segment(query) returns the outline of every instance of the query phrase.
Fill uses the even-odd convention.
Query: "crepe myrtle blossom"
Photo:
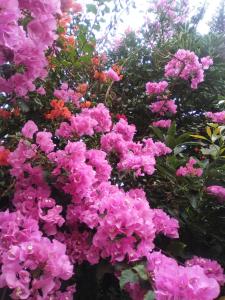
[[[148,261],[147,268],[152,279],[154,284],[155,294],[157,300],[172,299],[178,299],[187,300],[192,299],[197,300],[202,299],[211,300],[215,299],[219,296],[220,290],[219,285],[216,279],[212,276],[207,276],[204,268],[199,265],[183,266],[179,265],[174,259],[170,258],[159,252],[152,252],[147,259]]]
[[[220,111],[222,112],[218,112],[212,113],[214,112],[209,112],[205,113],[205,116],[213,121],[213,122],[221,124],[225,124],[225,111]]]
[[[193,89],[197,89],[198,85],[202,82],[204,81],[204,70],[209,68],[213,63],[212,59],[208,56],[203,58],[202,57],[200,62],[199,59],[197,55],[193,52],[188,50],[183,49],[179,49],[173,56],[173,58],[169,61],[165,67],[165,75],[168,79],[169,77],[176,78],[180,78],[184,80],[192,82],[191,83],[191,88]]]
[[[45,55],[45,51],[57,38],[56,30],[57,28],[56,15],[60,15],[62,13],[60,7],[60,0],[38,0],[34,2],[30,0],[26,1],[22,0],[11,0],[6,3],[6,1],[0,1],[0,65],[6,63],[16,69],[22,69],[22,72],[13,72],[9,78],[2,76],[0,78],[0,90],[8,94],[15,92],[17,96],[25,96],[29,92],[35,91],[35,85],[34,83],[37,78],[44,79],[47,75],[47,69],[48,63]],[[26,27],[26,31],[20,24],[20,20],[23,16],[23,11],[25,10],[30,13],[31,17]]]
[[[203,268],[204,272],[208,278],[213,278],[222,286],[224,285],[225,281],[225,276],[223,268],[222,268],[218,262],[213,260],[199,257],[196,256],[191,259],[185,262],[185,265],[188,266],[193,266],[197,265]]]
[[[36,124],[31,120],[29,120],[29,122],[28,120],[24,126],[23,125],[22,131],[21,131],[24,137],[31,139],[33,138],[34,133],[38,131],[38,128]]]
[[[106,72],[106,76],[113,81],[120,81],[121,79],[119,75],[111,68],[110,67],[109,71]]]
[[[175,114],[176,114],[177,110],[177,105],[176,105],[174,100],[159,100],[161,101],[157,101],[151,104],[149,107],[152,112],[152,113],[156,113],[160,115],[161,116],[165,115],[166,113]]]
[[[195,176],[199,177],[201,176],[203,172],[202,168],[197,168],[193,166],[198,162],[193,158],[190,158],[186,165],[183,167],[182,165],[181,167],[177,169],[176,174],[178,176]]]
[[[159,120],[154,122],[153,121],[152,126],[162,128],[167,128],[171,127],[171,125],[172,121],[170,120]]]
[[[207,193],[218,198],[218,200],[223,201],[225,201],[225,188],[221,186],[216,185],[214,186],[208,186],[206,189]]]
[[[163,81],[159,82],[147,82],[146,85],[146,93],[150,95],[154,95],[152,94],[158,95],[164,93],[168,86],[168,82],[166,81]]]

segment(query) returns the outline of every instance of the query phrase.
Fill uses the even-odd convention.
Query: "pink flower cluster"
[[[158,120],[160,121],[156,121],[152,123],[152,126],[157,127],[163,128],[167,128],[171,127],[171,126],[172,121],[170,120]]]
[[[224,271],[218,262],[212,260],[199,257],[193,257],[193,258],[187,261],[186,261],[185,265],[189,267],[190,266],[201,266],[199,267],[203,268],[204,272],[207,277],[215,279],[221,286],[223,286],[225,282],[225,278]]]
[[[154,240],[157,233],[160,232],[170,237],[178,237],[178,222],[159,210],[150,209],[148,202],[142,190],[131,190],[126,193],[117,187],[112,185],[107,182],[103,182],[88,194],[90,195],[81,201],[75,203],[69,206],[67,218],[72,230],[72,234],[64,241],[67,243],[68,251],[72,257],[72,261],[76,261],[80,262],[84,259],[88,260],[91,264],[95,264],[102,258],[110,258],[112,263],[124,261],[126,257],[131,261],[135,261],[148,254],[154,247]],[[78,233],[76,227],[78,223],[85,224],[94,231],[92,233],[85,231],[81,234]],[[163,222],[158,219],[159,215],[163,215]],[[76,247],[78,240],[83,250],[81,250],[80,246]]]
[[[203,172],[202,168],[195,168],[194,165],[198,162],[195,159],[191,158],[190,158],[186,165],[183,167],[181,166],[178,170],[177,168],[176,175],[179,176],[195,176],[199,177],[201,176]]]
[[[189,81],[191,81],[191,88],[193,89],[197,89],[198,85],[202,82],[204,81],[204,70],[209,68],[213,63],[212,59],[208,56],[201,59],[201,62],[199,62],[199,59],[195,53],[191,51],[182,49],[179,49],[174,55],[172,59],[169,61],[165,67],[165,76],[167,77],[180,78]]]
[[[13,213],[7,212],[0,212],[0,238],[1,242],[0,251],[1,255],[0,260],[1,265],[0,288],[9,286],[12,290],[11,299],[46,299],[59,293],[62,280],[67,280],[73,276],[73,267],[66,253],[66,246],[54,239],[52,241],[45,237],[43,237],[36,220],[27,215],[25,216],[19,211]],[[71,297],[67,299],[72,299]]]
[[[165,92],[168,86],[168,82],[166,81],[161,81],[157,83],[155,82],[148,82],[146,85],[146,93],[150,95],[158,95],[156,101],[152,103],[149,107],[152,113],[156,114],[158,116],[163,116],[166,114],[172,115],[176,114],[177,110],[177,105],[176,105],[174,100],[167,99],[167,95],[163,95]],[[171,125],[172,120],[165,120],[161,119],[152,123],[152,126],[156,127],[165,128],[169,128]]]
[[[88,108],[82,110],[82,112],[70,118],[70,123],[64,122],[61,123],[59,129],[56,130],[56,135],[61,137],[68,138],[74,136],[78,136],[80,137],[86,135],[91,136],[95,133],[101,133],[110,131],[112,124],[111,118],[108,109],[102,104],[98,104],[96,107],[88,109]]]
[[[159,81],[161,82],[156,83],[158,82],[147,82],[146,85],[146,93],[150,95],[156,94],[154,95],[159,95],[165,92],[165,91],[168,86],[168,82],[166,81]]]
[[[225,189],[224,187],[215,185],[216,186],[208,186],[206,189],[207,193],[212,195],[216,197],[220,200],[223,201],[225,201]]]
[[[62,12],[66,12],[70,10],[71,8],[73,12],[78,13],[82,12],[83,8],[81,4],[73,1],[74,0],[61,0],[61,8]]]
[[[148,257],[148,270],[152,277],[154,285],[156,300],[175,299],[189,300],[190,299],[197,300],[202,299],[209,300],[216,299],[219,295],[220,291],[219,282],[221,282],[221,275],[222,277],[221,269],[214,265],[212,272],[207,273],[207,269],[209,265],[192,262],[187,262],[187,266],[183,266],[179,265],[175,260],[166,256],[159,252],[152,252]]]
[[[153,3],[153,8],[157,14],[158,15],[160,16],[160,13],[162,13],[164,17],[174,24],[178,23],[182,23],[186,20],[189,7],[189,2],[186,0],[181,0],[177,1],[171,0],[154,0]]]
[[[83,96],[82,94],[78,92],[73,90],[70,88],[69,87],[67,83],[63,83],[60,88],[61,89],[55,89],[54,92],[54,96],[57,98],[66,102],[73,102],[73,104],[77,107],[81,106],[79,104],[80,100]]]
[[[67,141],[66,145],[57,149],[52,140],[52,133],[44,130],[40,131],[35,123],[31,120],[26,123],[22,129],[22,137],[15,150],[10,153],[8,161],[11,167],[10,172],[15,179],[15,191],[12,201],[15,212],[0,212],[0,288],[9,287],[12,291],[12,299],[19,299],[72,299],[75,288],[71,287],[61,290],[61,281],[66,281],[73,276],[73,269],[72,264],[79,264],[87,260],[90,264],[96,264],[102,259],[107,259],[113,264],[126,261],[130,262],[137,261],[146,257],[150,266],[154,265],[150,272],[154,275],[154,286],[158,300],[164,294],[188,300],[187,296],[196,299],[201,299],[203,288],[206,295],[204,299],[214,299],[214,295],[218,294],[219,289],[217,281],[222,282],[222,273],[213,263],[214,269],[210,273],[208,265],[202,266],[181,267],[174,262],[172,267],[165,259],[162,264],[153,262],[156,234],[163,234],[171,238],[178,238],[179,223],[160,209],[151,208],[143,190],[139,189],[132,189],[126,192],[110,182],[112,168],[108,160],[111,152],[117,153],[119,160],[118,166],[119,170],[133,170],[137,176],[145,173],[151,175],[154,171],[156,157],[172,152],[162,143],[147,139],[141,142],[133,142],[136,130],[134,125],[129,125],[126,120],[120,119],[113,127],[109,112],[102,103],[94,108],[82,110],[80,114],[72,117],[71,124],[66,123],[69,127],[76,123],[76,136],[87,129],[77,129],[86,117],[93,120],[92,132],[101,133],[100,148],[90,148],[85,143],[86,137],[81,140],[78,136],[76,141]],[[173,271],[177,276],[170,277]],[[64,133],[62,125],[60,130]]]
[[[14,92],[19,96],[25,96],[28,91],[34,91],[35,87],[34,82],[36,78],[45,78],[47,74],[46,68],[47,64],[44,51],[50,46],[57,37],[55,33],[56,29],[56,22],[55,15],[61,13],[60,6],[60,0],[39,0],[35,1],[35,6],[32,0],[25,1],[23,0],[8,0],[10,1],[0,0],[0,64],[2,65],[6,64],[12,68],[12,75],[5,77],[0,77],[0,89],[2,92],[9,93]],[[30,15],[31,19],[26,26],[26,28],[21,27],[18,22],[27,18],[24,14],[24,10]]]
[[[137,176],[141,176],[145,173],[150,175],[154,174],[156,161],[155,157],[168,154],[172,151],[161,142],[155,142],[155,144],[151,138],[147,139],[142,142],[133,142],[134,134],[136,130],[134,126],[128,124],[125,120],[121,119],[118,123],[114,125],[111,132],[106,134],[101,137],[101,148],[108,153],[115,152],[119,157],[119,161],[117,166],[120,171],[134,171]]]
[[[119,75],[111,68],[110,67],[109,71],[106,72],[106,76],[113,81],[120,81],[121,79]]]
[[[210,118],[213,122],[221,124],[225,124],[225,111],[220,111],[222,112],[218,112],[214,113],[212,112],[208,112],[204,115],[206,115],[206,117]]]
[[[157,101],[151,104],[150,106],[150,110],[154,113],[156,113],[160,115],[161,116],[165,115],[165,113],[176,114],[177,110],[177,106],[173,100],[160,100],[162,101]]]

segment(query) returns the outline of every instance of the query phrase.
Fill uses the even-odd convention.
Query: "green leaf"
[[[145,293],[144,300],[154,300],[155,298],[154,292],[153,291],[149,291],[149,293],[148,291],[146,295]]]
[[[148,280],[148,277],[145,266],[141,264],[138,264],[140,265],[136,265],[135,267],[131,268],[136,271],[139,276],[142,280]]]
[[[212,135],[212,132],[209,126],[207,126],[206,129],[206,131],[209,137],[213,136]]]
[[[96,5],[92,4],[87,4],[86,7],[87,12],[90,12],[94,14],[97,14],[97,9]]]
[[[206,140],[208,141],[209,140],[205,137],[200,135],[191,135],[189,136],[193,137],[197,139],[201,139]]]
[[[152,126],[149,127],[151,128],[153,132],[157,137],[158,138],[161,140],[163,140],[163,133],[162,132],[159,128]]]
[[[126,269],[128,270],[124,270],[121,274],[120,281],[119,279],[120,288],[123,289],[126,284],[129,283],[133,283],[138,282],[139,278],[137,274],[132,271],[131,269]]]

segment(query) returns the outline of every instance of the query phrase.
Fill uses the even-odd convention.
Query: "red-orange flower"
[[[10,163],[8,163],[8,159],[10,152],[9,150],[4,148],[4,147],[1,146],[0,149],[0,166],[6,166]]]
[[[99,80],[101,82],[106,82],[107,78],[106,74],[104,72],[100,72],[96,70],[94,74],[94,79]]]
[[[45,115],[45,118],[48,119],[53,120],[57,118],[61,117],[65,119],[69,119],[71,117],[71,113],[68,108],[64,106],[64,102],[63,100],[59,100],[53,99],[50,104],[53,108],[50,112]]]
[[[92,63],[94,66],[98,66],[100,64],[100,60],[98,56],[97,56],[95,57],[94,57],[91,59]]]
[[[111,68],[120,76],[120,79],[124,78],[123,77],[123,75],[121,75],[121,70],[122,72],[123,67],[116,64],[114,64],[114,66],[113,64]]]
[[[9,119],[11,116],[11,112],[4,109],[1,109],[0,107],[0,118],[5,119]]]
[[[82,102],[80,105],[81,108],[90,108],[92,104],[92,102],[90,101],[84,101],[86,102]]]

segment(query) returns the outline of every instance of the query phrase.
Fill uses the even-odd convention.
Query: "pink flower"
[[[54,150],[55,145],[52,141],[51,136],[52,138],[52,134],[49,132],[41,131],[43,132],[38,132],[36,138],[36,142],[40,147],[41,150],[47,153],[48,153]]]
[[[38,128],[36,124],[31,120],[30,120],[26,122],[22,129],[22,133],[24,137],[31,139],[33,138],[34,133],[38,131]]]
[[[218,198],[219,200],[224,201],[225,199],[225,188],[221,186],[216,186],[216,185],[214,186],[210,186],[206,188],[206,190],[209,194],[214,196]]]
[[[154,282],[155,294],[157,300],[172,299],[178,299],[187,300],[191,299],[196,300],[203,299],[208,300],[212,300],[217,298],[220,292],[219,286],[216,280],[205,274],[204,269],[197,265],[189,267],[179,266],[175,260],[171,258],[167,257],[159,252],[152,252],[148,257],[148,269],[150,273]]]
[[[200,168],[196,168],[193,166],[197,163],[195,159],[191,158],[190,158],[186,165],[186,166],[178,168],[176,172],[176,175],[179,176],[194,176],[201,177],[203,172],[204,171]]]
[[[156,121],[152,123],[152,126],[163,128],[167,128],[171,127],[172,120],[171,122],[171,120],[158,120],[160,121]]]
[[[201,58],[201,60],[200,60],[203,67],[203,69],[208,69],[212,64],[213,66],[213,61],[211,57],[209,56]]]
[[[146,93],[150,95],[155,94],[160,95],[158,94],[162,94],[165,91],[168,86],[168,82],[166,81],[162,81],[158,83],[154,82],[150,82],[146,83]]]
[[[178,230],[179,228],[179,224],[177,220],[173,218],[170,218],[163,210],[159,209],[154,209],[154,214],[153,219],[156,229],[157,233],[162,233],[169,237],[174,238],[178,238],[179,236]]]
[[[109,71],[106,72],[107,77],[112,80],[115,81],[120,81],[121,79],[119,75],[111,68],[110,67]]]
[[[158,114],[163,116],[166,113],[176,114],[177,110],[177,106],[173,100],[160,100],[162,101],[157,101],[151,104],[150,106],[150,110],[154,113],[158,113]]]
[[[43,87],[39,87],[36,91],[37,93],[41,95],[45,95],[46,93],[45,89]]]
[[[176,78],[178,77],[187,81],[187,80],[191,80],[191,85],[192,89],[197,89],[198,85],[202,82],[204,81],[204,69],[207,69],[213,63],[211,58],[209,57],[202,58],[201,63],[199,62],[199,58],[196,56],[194,52],[188,50],[180,49],[174,54],[174,55],[172,59],[169,61],[165,67],[165,76],[168,77],[172,77]]]
[[[216,261],[195,256],[191,259],[187,261],[186,261],[185,265],[188,266],[192,266],[197,265],[203,268],[205,275],[210,278],[214,278],[222,287],[225,282],[225,276],[224,271],[218,262],[216,262]]]
[[[206,117],[210,118],[213,122],[221,124],[225,124],[225,111],[220,111],[222,112],[218,112],[214,113],[212,112],[208,112],[204,115],[206,115]]]

